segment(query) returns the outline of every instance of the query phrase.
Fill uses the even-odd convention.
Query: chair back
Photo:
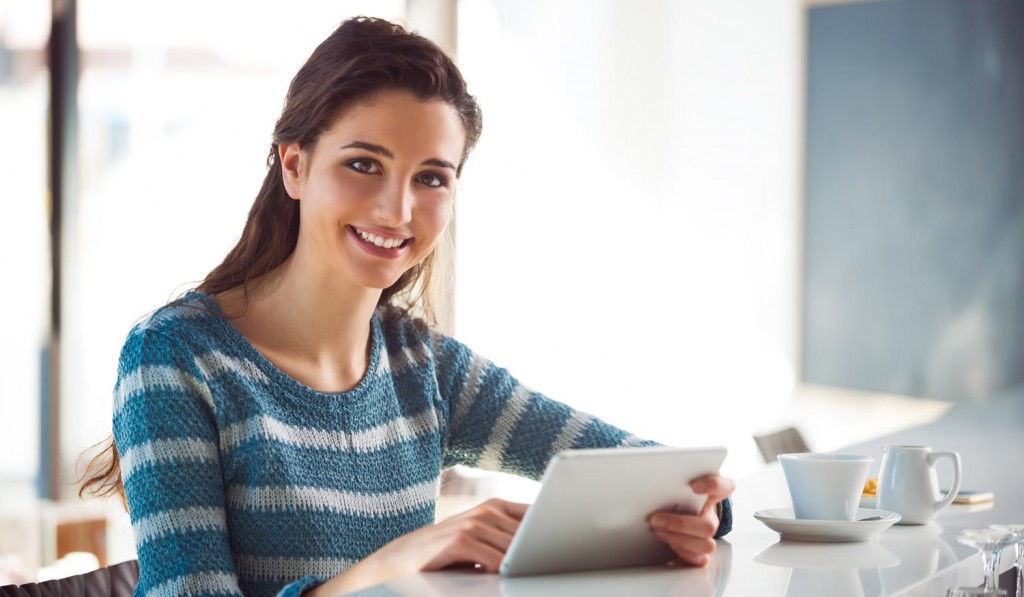
[[[18,585],[11,585],[0,587],[0,597],[129,597],[133,595],[139,578],[138,560],[131,560],[87,573],[54,580]]]
[[[806,453],[810,450],[801,433],[794,427],[790,427],[777,431],[761,435],[753,435],[754,439],[766,463],[774,462],[779,454],[792,453]]]

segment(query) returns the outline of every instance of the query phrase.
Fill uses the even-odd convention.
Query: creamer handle
[[[935,503],[933,511],[937,512],[950,505],[958,495],[961,483],[961,463],[959,454],[955,452],[934,452],[928,455],[929,464],[934,467],[937,461],[942,458],[949,458],[953,465],[954,477],[952,485],[948,493]]]

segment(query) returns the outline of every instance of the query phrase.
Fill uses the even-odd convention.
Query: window
[[[49,3],[0,0],[0,126],[6,141],[0,145],[0,186],[4,200],[3,214],[0,218],[0,310],[0,409],[0,434],[6,447],[19,448],[0,450],[0,485],[24,487],[31,494],[39,466],[40,397],[43,391],[43,374],[41,370],[48,344],[50,275],[47,199],[47,106],[49,87],[46,47],[49,33],[50,17]]]
[[[78,3],[82,71],[80,86],[80,194],[74,220],[68,219],[75,250],[68,255],[64,322],[65,369],[63,373],[64,461],[70,468],[80,451],[110,434],[111,396],[120,349],[131,326],[152,310],[195,285],[221,260],[237,239],[263,177],[271,133],[291,78],[319,42],[346,18],[360,13],[392,19],[404,17],[405,1],[293,1],[286,10],[272,3],[186,1],[153,5],[121,0],[84,0]]]
[[[481,100],[485,124],[480,145],[468,161],[457,202],[456,277],[456,335],[536,389],[646,437],[677,444],[728,444],[733,449],[727,462],[734,473],[761,463],[749,432],[760,417],[773,418],[792,390],[795,373],[801,16],[799,4],[589,0],[553,3],[540,0],[494,0],[460,2],[458,56],[471,90]]]

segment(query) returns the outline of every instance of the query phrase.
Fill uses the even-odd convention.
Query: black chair
[[[0,587],[0,597],[129,597],[133,595],[139,578],[138,562],[134,559],[83,574],[43,582],[18,585],[9,585]]]
[[[789,427],[778,431],[761,435],[753,435],[754,439],[766,463],[774,462],[779,454],[792,453],[802,453],[811,452],[800,432],[794,427]]]

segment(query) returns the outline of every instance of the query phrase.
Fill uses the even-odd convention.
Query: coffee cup
[[[813,520],[842,520],[851,521],[855,519],[868,470],[873,458],[868,456],[851,454],[794,453],[778,455],[790,491],[795,518]]]

